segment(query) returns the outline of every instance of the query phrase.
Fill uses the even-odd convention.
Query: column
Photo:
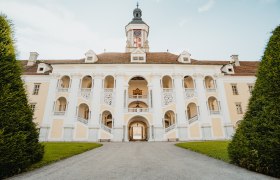
[[[78,94],[80,86],[80,83],[82,75],[78,73],[74,73],[70,75],[71,79],[71,83],[69,89],[69,96],[67,99],[67,110],[66,114],[67,114],[64,125],[64,130],[63,137],[64,141],[72,141],[73,139],[73,132],[75,123],[77,120],[77,116],[78,98]]]
[[[183,75],[179,74],[175,74],[173,75],[175,88],[176,100],[176,110],[177,116],[176,120],[178,132],[178,136],[179,140],[187,140],[187,133],[188,135],[187,128],[188,124],[186,119],[185,110],[185,102],[184,91],[182,82],[183,78]]]
[[[119,73],[115,75],[116,81],[116,85],[115,90],[116,94],[115,101],[116,99],[115,108],[115,116],[114,139],[112,140],[117,141],[125,141],[128,139],[125,139],[125,134],[127,134],[127,129],[126,124],[124,124],[124,85],[124,74],[120,73]]]
[[[102,85],[103,77],[104,77],[102,73],[95,73],[92,75],[94,80],[93,92],[91,102],[91,117],[88,123],[89,130],[88,137],[89,141],[98,141],[99,137],[99,131],[100,123],[99,125],[100,117],[100,107],[101,103]]]
[[[195,77],[196,87],[198,99],[198,104],[200,112],[199,113],[199,120],[201,123],[201,128],[202,132],[201,133],[202,139],[209,139],[212,137],[207,136],[209,129],[211,133],[211,127],[210,123],[211,118],[210,118],[208,109],[207,105],[207,101],[205,88],[204,83],[204,76],[201,74],[194,74],[193,77]]]
[[[160,86],[161,75],[159,74],[155,73],[153,74],[152,75],[152,95],[153,113],[153,126],[151,123],[151,130],[154,132],[152,133],[154,138],[153,140],[151,136],[151,140],[158,141],[163,141],[164,129],[162,119],[163,118],[162,111],[162,93],[161,84]]]
[[[233,134],[233,126],[230,119],[230,115],[229,112],[227,99],[225,90],[224,85],[223,78],[224,74],[220,73],[220,74],[215,75],[216,79],[216,83],[218,92],[218,96],[220,103],[220,110],[222,118],[222,121],[224,125],[224,134],[225,138],[230,139]]]

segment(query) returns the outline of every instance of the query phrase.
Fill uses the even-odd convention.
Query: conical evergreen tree
[[[11,23],[7,20],[6,16],[1,14],[0,17],[0,179],[20,172],[32,164],[42,158],[44,150],[42,145],[38,141],[38,131],[32,120],[33,118],[33,113],[28,102],[26,93],[21,78],[21,68],[16,59],[14,44],[12,34]]]
[[[280,177],[280,25],[273,32],[267,45],[258,70],[256,83],[249,103],[248,110],[245,115],[243,120],[237,130],[229,146],[228,151],[231,159],[233,163],[251,170],[277,177]]]

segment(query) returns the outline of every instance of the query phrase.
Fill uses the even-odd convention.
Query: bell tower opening
[[[132,52],[136,50],[138,48],[142,50],[144,52],[149,52],[149,43],[148,41],[149,27],[142,19],[142,11],[139,7],[139,5],[137,2],[137,7],[134,9],[133,14],[133,18],[131,22],[130,21],[126,27],[125,26],[127,40],[126,43],[126,52]]]

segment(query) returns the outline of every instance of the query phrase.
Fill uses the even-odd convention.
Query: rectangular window
[[[34,84],[33,93],[31,94],[35,95],[38,95],[39,93],[40,84],[36,83]]]
[[[32,111],[34,112],[36,107],[36,103],[31,103],[30,106]]]
[[[139,55],[139,60],[144,60],[144,57],[140,56]]]
[[[241,103],[235,103],[237,112],[237,114],[243,114]]]
[[[238,95],[238,92],[237,85],[235,84],[230,85],[232,86],[232,89],[233,95]]]
[[[253,90],[253,85],[252,84],[248,84],[248,88],[251,95]]]
[[[133,60],[138,60],[138,57],[136,55],[134,58],[133,56]]]
[[[45,68],[41,67],[40,66],[39,71],[43,71],[44,69]]]

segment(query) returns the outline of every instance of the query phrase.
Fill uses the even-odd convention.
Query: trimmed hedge
[[[21,69],[16,60],[14,45],[12,34],[11,23],[7,20],[6,16],[1,14],[0,17],[0,179],[4,178],[23,171],[33,163],[39,161],[42,157],[44,152],[44,148],[38,141],[39,134],[35,124],[33,122],[33,113],[28,102],[26,93],[21,78]]]
[[[256,83],[249,102],[248,110],[245,115],[243,120],[237,130],[232,141],[229,145],[228,151],[232,162],[242,167],[258,172],[276,177],[280,177],[280,25],[273,32],[267,45],[258,70]]]

